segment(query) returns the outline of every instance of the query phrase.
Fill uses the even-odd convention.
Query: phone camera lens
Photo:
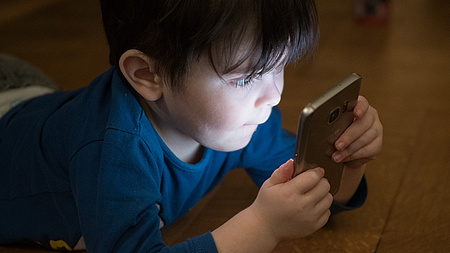
[[[348,105],[349,101],[345,101],[343,105],[343,112],[346,112],[348,108]]]
[[[331,111],[328,119],[328,124],[330,124],[334,122],[339,116],[340,112],[340,108],[338,107]]]

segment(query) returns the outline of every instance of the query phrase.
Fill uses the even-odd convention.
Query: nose
[[[283,73],[276,73],[272,74],[266,74],[262,81],[261,86],[261,90],[260,95],[256,101],[255,107],[266,106],[270,106],[272,107],[278,105],[281,100],[281,95],[283,90],[284,82],[284,77]]]

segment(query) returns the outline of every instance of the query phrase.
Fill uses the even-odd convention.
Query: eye
[[[253,77],[247,77],[247,78],[239,80],[236,80],[235,83],[236,86],[241,87],[247,86],[247,85],[252,83],[253,81]]]
[[[251,75],[253,76],[249,76],[243,79],[236,80],[234,81],[234,85],[237,87],[247,87],[252,84],[254,83],[255,79],[259,79],[261,78],[257,75]]]

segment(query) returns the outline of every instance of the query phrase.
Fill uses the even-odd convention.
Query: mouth
[[[250,123],[246,125],[256,125],[257,126],[265,123],[269,119],[270,115],[266,117],[265,116],[264,120],[260,121],[256,121],[259,123]]]
[[[244,126],[247,128],[254,127],[254,131],[257,131],[258,126],[265,123],[266,122],[267,122],[271,114],[269,113],[268,115],[263,118],[263,120],[258,121],[254,121],[258,123],[255,123],[253,122],[245,124]]]

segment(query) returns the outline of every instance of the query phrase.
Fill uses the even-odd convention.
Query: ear
[[[155,71],[155,61],[140,51],[135,49],[131,49],[123,53],[119,60],[119,66],[122,73],[127,80],[134,89],[145,99],[149,101],[155,101],[159,99],[162,95],[162,87],[163,83],[161,78]]]

